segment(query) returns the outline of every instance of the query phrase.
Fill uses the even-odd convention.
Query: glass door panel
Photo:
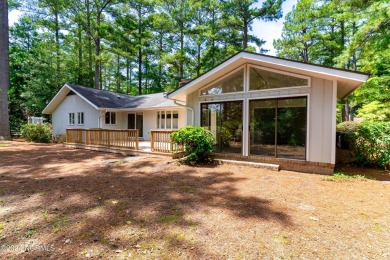
[[[282,158],[294,159],[298,159],[305,160],[306,156],[305,152],[306,150],[306,127],[307,117],[306,98],[296,98],[292,99],[278,99],[277,120],[277,157]]]
[[[276,100],[251,100],[250,103],[250,154],[256,155],[269,156],[275,156],[275,122]]]
[[[143,114],[141,113],[137,113],[136,116],[136,128],[137,128],[139,133],[139,137],[142,138],[143,136]]]

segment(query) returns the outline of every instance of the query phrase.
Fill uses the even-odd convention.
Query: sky
[[[283,17],[277,21],[273,22],[266,22],[257,20],[256,19],[252,25],[252,30],[251,34],[255,35],[261,39],[265,40],[266,42],[262,47],[269,50],[268,55],[276,55],[275,49],[273,47],[273,40],[280,38],[282,31],[284,19],[285,15],[292,10],[292,8],[297,2],[297,0],[287,0],[282,4],[283,13]],[[21,12],[14,10],[9,13],[9,22],[10,26],[17,21],[17,20]]]

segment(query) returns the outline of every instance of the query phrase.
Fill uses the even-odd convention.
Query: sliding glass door
[[[236,101],[232,102],[224,102],[201,104],[201,125],[211,131],[215,139],[214,151],[218,152],[233,153],[242,153],[242,135],[243,101]]]
[[[250,141],[250,155],[257,155],[282,158],[306,160],[306,155],[307,109],[307,101],[306,97],[300,97],[298,98],[268,99],[269,100],[251,100],[249,104],[250,106],[250,131],[249,135]]]

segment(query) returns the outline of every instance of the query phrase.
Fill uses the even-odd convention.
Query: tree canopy
[[[390,8],[390,3],[385,0],[356,0],[350,1],[344,0],[340,1],[332,0],[300,0],[291,12],[287,14],[283,29],[282,38],[273,42],[278,56],[297,60],[369,73],[371,76],[369,80],[350,95],[347,100],[354,108],[351,112],[364,119],[371,120],[390,121]]]

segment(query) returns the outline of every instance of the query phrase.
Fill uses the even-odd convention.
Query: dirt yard
[[[170,158],[150,155],[131,157],[81,150],[66,149],[61,145],[30,144],[22,142],[0,142],[0,258],[30,259],[35,258],[67,259],[84,258],[147,259],[314,259],[390,259],[390,189],[389,172],[348,167],[342,168],[346,172],[377,177],[378,180],[357,178],[338,179],[326,176],[285,171],[276,172],[248,167],[227,165],[203,167],[180,166],[166,163]]]

